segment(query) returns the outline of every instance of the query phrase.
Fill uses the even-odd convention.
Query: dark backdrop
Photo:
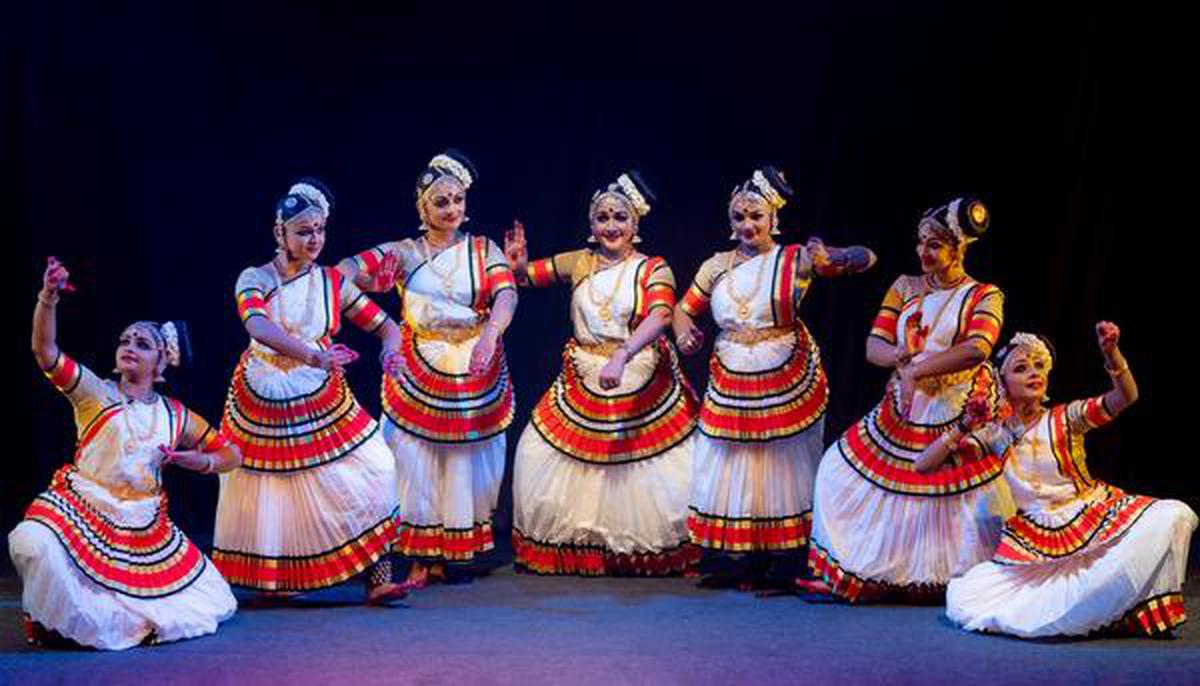
[[[697,2],[648,8],[629,3],[474,8],[449,2],[385,11],[349,3],[295,3],[285,8],[210,5],[29,2],[8,5],[3,52],[11,99],[5,126],[9,233],[24,249],[10,261],[12,400],[0,528],[7,531],[74,445],[69,405],[44,382],[27,350],[28,323],[46,254],[67,262],[80,289],[60,304],[60,346],[101,373],[108,371],[117,333],[134,318],[185,318],[191,323],[197,359],[172,375],[166,391],[218,421],[228,378],[245,341],[231,294],[238,271],[271,258],[272,204],[298,175],[318,175],[338,198],[323,260],[330,263],[373,244],[415,233],[412,181],[431,155],[450,145],[468,152],[482,173],[469,198],[470,229],[498,240],[513,216],[525,221],[535,256],[580,247],[586,232],[586,203],[593,190],[629,166],[640,168],[660,198],[642,227],[646,251],[667,256],[682,287],[709,253],[727,247],[726,201],[731,187],[764,161],[782,167],[799,193],[783,214],[790,241],[817,234],[830,243],[866,243],[881,256],[872,274],[813,286],[802,313],[821,345],[832,386],[827,443],[878,400],[886,374],[864,363],[864,337],[884,291],[897,274],[915,272],[915,221],[921,210],[961,193],[981,194],[993,212],[993,229],[969,251],[968,270],[1007,292],[1006,340],[1017,328],[1049,333],[1061,353],[1049,390],[1060,401],[1107,389],[1091,326],[1100,317],[1122,324],[1124,349],[1141,385],[1142,401],[1088,443],[1092,472],[1131,490],[1198,501],[1199,486],[1178,474],[1186,457],[1154,439],[1164,428],[1151,343],[1163,329],[1148,280],[1130,275],[1131,207],[1150,201],[1130,193],[1143,171],[1134,161],[1141,143],[1131,92],[1138,80],[1125,16],[1046,3],[844,3],[822,8],[745,3],[701,11]],[[537,399],[557,372],[561,343],[569,333],[566,293],[525,291],[506,344],[519,400],[509,453]],[[211,537],[217,480],[173,471],[167,479],[175,520],[202,543]],[[345,340],[367,353],[350,375],[361,402],[378,413],[376,342],[353,330]],[[708,350],[688,362],[688,374],[701,389]],[[503,527],[511,507],[506,489],[500,512]],[[395,296],[379,299],[394,314]]]

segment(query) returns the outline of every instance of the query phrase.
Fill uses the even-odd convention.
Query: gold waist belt
[[[286,372],[299,367],[307,366],[306,362],[299,361],[289,356],[280,354],[272,351],[268,351],[257,348],[251,348],[255,357],[278,369]]]
[[[480,336],[484,327],[484,323],[477,323],[471,326],[463,327],[426,328],[409,325],[418,340],[434,340],[457,344],[465,342]]]
[[[766,328],[750,328],[722,330],[719,335],[720,339],[744,345],[753,345],[761,342],[783,338],[794,333],[795,329],[791,327],[770,327]]]
[[[577,340],[575,342],[577,349],[602,357],[609,357],[617,351],[625,342],[611,341],[607,341],[599,343],[591,344],[584,343]]]
[[[947,388],[965,383],[971,380],[976,372],[977,366],[965,370],[922,378],[916,382],[916,388],[920,390],[927,395],[932,396],[938,395]]]

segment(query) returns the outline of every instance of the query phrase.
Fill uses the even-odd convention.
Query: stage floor
[[[939,607],[863,606],[805,602],[795,597],[761,598],[731,590],[704,590],[685,579],[554,578],[517,574],[507,566],[469,584],[432,587],[391,608],[364,608],[357,603],[362,588],[353,583],[308,596],[289,607],[255,607],[251,595],[239,595],[244,607],[212,637],[115,653],[27,648],[19,627],[19,584],[11,575],[0,582],[0,683],[26,685],[47,683],[204,684],[268,683],[289,686],[314,683],[529,684],[555,683],[672,684],[794,683],[799,684],[949,683],[1018,685],[1054,677],[1075,684],[1200,684],[1200,576],[1194,570],[1185,591],[1190,622],[1177,640],[1098,640],[1034,642],[965,633],[948,624]]]

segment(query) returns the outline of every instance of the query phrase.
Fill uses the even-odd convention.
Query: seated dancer
[[[932,473],[918,473],[913,463],[925,447],[956,426],[969,399],[982,398],[993,404],[999,399],[994,374],[987,361],[1002,325],[1003,294],[997,287],[972,280],[963,266],[967,246],[987,230],[989,213],[978,199],[961,198],[926,212],[919,222],[917,250],[923,275],[899,277],[887,292],[867,342],[867,360],[879,366],[895,369],[880,403],[827,450],[816,473],[809,565],[816,578],[796,581],[804,591],[830,593],[850,602],[883,599],[940,602],[949,579],[992,555],[1004,519],[1013,510],[1001,475],[1003,465],[998,455],[958,456]]]
[[[720,331],[711,357],[709,382],[700,415],[688,528],[693,543],[711,551],[749,554],[739,587],[746,591],[763,583],[774,553],[794,552],[806,548],[810,531],[813,478],[823,450],[823,431],[828,389],[817,346],[799,316],[799,306],[814,276],[831,277],[864,271],[874,263],[874,255],[865,248],[836,249],[812,238],[807,245],[777,245],[778,213],[793,193],[780,171],[767,165],[734,189],[727,209],[737,249],[718,253],[704,262],[674,314],[675,337],[684,355],[699,351],[704,337],[694,321],[710,308]],[[723,580],[710,577],[704,585],[719,585]]]
[[[636,172],[628,172],[594,195],[589,210],[593,248],[564,253],[529,263],[523,228],[518,225],[506,235],[505,250],[519,283],[530,286],[567,285],[570,289],[574,336],[564,347],[562,372],[537,405],[516,449],[513,483],[514,513],[513,540],[518,568],[541,574],[616,575],[665,575],[687,571],[698,559],[700,552],[687,542],[687,502],[692,473],[693,434],[699,402],[683,375],[674,348],[663,335],[672,320],[675,280],[664,259],[637,252],[639,220],[648,213],[655,198]]]
[[[171,323],[136,322],[123,330],[116,351],[116,381],[104,380],[60,350],[56,340],[56,307],[62,291],[69,290],[67,267],[52,257],[44,274],[33,320],[32,350],[50,382],[69,399],[73,407],[79,442],[73,462],[57,470],[48,489],[30,504],[23,520],[9,535],[9,553],[23,582],[24,625],[30,644],[76,644],[109,651],[215,633],[218,624],[232,616],[238,606],[226,582],[199,549],[171,522],[161,479],[162,467],[173,464],[205,475],[235,469],[241,454],[202,418],[175,399],[160,395],[153,389],[167,366],[178,366],[188,350],[185,328]]]
[[[251,339],[233,375],[221,429],[243,450],[242,468],[222,478],[215,528],[213,560],[230,582],[280,597],[336,585],[368,569],[366,603],[382,603],[406,594],[404,586],[392,582],[388,551],[394,534],[395,472],[391,454],[378,432],[377,422],[359,405],[346,382],[343,367],[358,358],[357,352],[331,341],[345,319],[383,340],[383,367],[395,372],[400,334],[395,324],[335,268],[317,266],[332,202],[330,192],[316,179],[301,179],[278,204],[274,232],[278,247],[276,257],[265,265],[244,269],[236,283],[237,310]]]
[[[365,290],[375,292],[399,288],[402,329],[402,363],[399,375],[385,375],[382,383],[383,433],[397,464],[399,509],[395,552],[413,560],[406,582],[415,587],[446,579],[446,562],[464,564],[493,547],[492,521],[505,468],[506,430],[513,418],[513,392],[501,341],[517,306],[517,294],[509,266],[498,246],[485,237],[468,235],[460,230],[466,218],[467,191],[479,176],[473,164],[461,152],[450,150],[435,156],[416,180],[416,203],[422,236],[386,243],[343,261],[338,267]]]
[[[1181,589],[1185,578],[1190,538],[1197,525],[1197,516],[1185,503],[1129,494],[1089,475],[1084,448],[1084,433],[1108,423],[1137,399],[1137,384],[1118,346],[1120,330],[1108,321],[1096,325],[1097,338],[1113,387],[1103,395],[1046,408],[1044,403],[1054,356],[1047,340],[1021,332],[996,357],[1009,413],[963,432],[952,430],[927,448],[918,463],[918,469],[934,469],[955,449],[1005,453],[1004,473],[1019,509],[1007,522],[992,560],[980,563],[948,584],[947,616],[968,630],[1008,633],[1025,638],[1098,634],[1165,636],[1187,619]]]

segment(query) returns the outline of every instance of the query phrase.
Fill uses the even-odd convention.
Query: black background
[[[1133,491],[1200,501],[1177,430],[1155,411],[1166,406],[1155,381],[1172,363],[1151,353],[1165,330],[1163,309],[1187,307],[1130,266],[1143,227],[1132,220],[1139,206],[1156,201],[1132,191],[1142,179],[1139,71],[1128,18],[1097,7],[1006,3],[841,3],[827,7],[739,3],[702,11],[697,3],[640,7],[635,4],[482,6],[430,3],[378,11],[360,3],[295,3],[282,6],[27,2],[8,5],[3,57],[12,99],[4,125],[8,233],[25,249],[12,258],[9,348],[15,371],[0,527],[8,531],[74,445],[69,406],[41,377],[27,350],[28,323],[46,254],[65,260],[80,291],[59,305],[60,347],[102,374],[111,367],[117,334],[132,319],[186,318],[198,353],[192,366],[172,372],[165,390],[217,422],[232,369],[247,340],[234,311],[233,284],[241,268],[270,259],[273,203],[298,175],[312,174],[328,182],[337,197],[323,263],[416,231],[412,184],[429,157],[450,145],[468,152],[481,172],[469,198],[470,230],[499,240],[513,216],[525,221],[534,257],[582,246],[589,194],[627,167],[639,167],[660,198],[642,225],[645,251],[667,257],[683,289],[706,256],[728,247],[728,191],[757,165],[772,162],[785,170],[798,195],[782,214],[788,239],[867,244],[881,256],[872,274],[814,285],[801,313],[821,346],[832,387],[826,442],[878,401],[886,373],[864,363],[864,340],[878,303],[896,274],[916,272],[915,224],[921,210],[967,192],[983,196],[993,214],[992,231],[968,253],[968,272],[1007,293],[1005,340],[1017,329],[1048,333],[1060,350],[1049,392],[1060,402],[1108,388],[1091,325],[1100,318],[1116,320],[1143,398],[1113,426],[1092,435],[1088,445],[1092,473]],[[565,291],[525,291],[506,344],[517,391],[518,416],[509,434],[510,455],[531,408],[556,373],[569,324]],[[168,472],[172,516],[200,543],[210,540],[217,490],[214,478]],[[351,330],[342,339],[365,353],[350,380],[362,403],[378,414],[377,342]],[[708,349],[687,362],[693,383],[702,389]],[[511,507],[506,484],[499,520],[503,529]],[[377,298],[394,315],[395,295]]]

